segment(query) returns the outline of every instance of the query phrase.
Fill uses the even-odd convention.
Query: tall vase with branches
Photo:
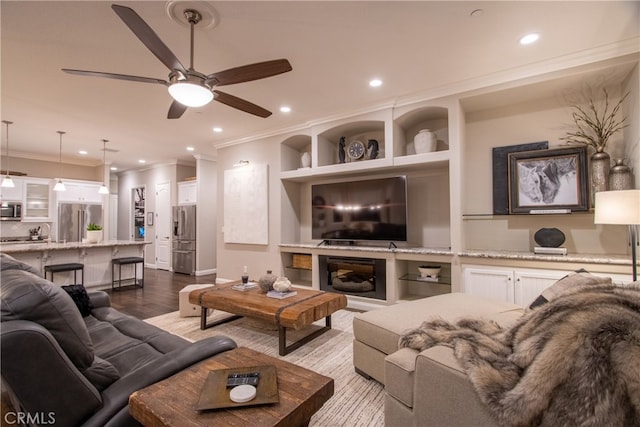
[[[613,135],[628,126],[627,121],[628,116],[621,116],[621,109],[624,101],[630,93],[625,93],[615,105],[610,102],[608,90],[602,88],[604,99],[601,103],[596,101],[594,96],[589,96],[586,104],[574,103],[570,105],[574,110],[571,115],[575,126],[574,130],[568,132],[560,139],[570,144],[581,144],[592,148],[595,152],[591,157],[591,200],[593,201],[595,192],[608,190],[608,177],[611,164],[610,156],[605,150],[608,142]]]

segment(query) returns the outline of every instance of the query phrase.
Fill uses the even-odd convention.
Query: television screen
[[[312,185],[312,238],[328,240],[366,240],[407,241],[407,204],[406,176],[326,184]]]

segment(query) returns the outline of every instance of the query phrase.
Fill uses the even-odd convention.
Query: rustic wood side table
[[[129,409],[132,416],[145,426],[235,426],[244,425],[267,426],[307,426],[311,418],[334,393],[334,380],[307,369],[247,348],[241,347],[212,357],[162,381],[135,392],[129,397]],[[276,367],[279,402],[272,404],[200,411],[195,408],[210,370],[272,365]]]

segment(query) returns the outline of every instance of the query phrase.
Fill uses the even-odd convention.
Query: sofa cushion
[[[71,297],[83,317],[90,315],[93,308],[91,301],[84,286],[80,284],[74,284],[70,285],[62,286],[62,289],[66,291]]]
[[[559,295],[579,285],[611,285],[612,281],[610,277],[602,277],[593,275],[584,269],[580,269],[563,277],[547,288],[530,304],[529,309],[533,309],[542,305],[554,299]]]
[[[416,350],[408,348],[402,348],[385,358],[384,377],[385,375],[385,392],[409,407],[413,407],[414,403],[415,377],[415,372],[418,354]],[[455,357],[451,348],[443,346],[436,346],[425,350],[418,355],[421,357],[427,357],[431,359],[433,363],[438,364],[446,368],[457,371],[464,376],[464,371]],[[481,318],[494,321],[503,326],[509,325],[515,323],[522,315],[521,309],[494,313],[484,314]],[[421,399],[418,395],[417,399]]]
[[[95,347],[95,354],[113,364],[121,376],[125,376],[148,363],[173,350],[188,346],[189,342],[183,339],[130,316],[121,313],[111,308],[104,308],[93,309],[92,315],[83,318]]]
[[[386,354],[390,354],[398,350],[398,342],[401,335],[409,329],[418,327],[422,322],[434,316],[438,316],[448,321],[452,321],[464,316],[480,316],[513,311],[519,316],[523,312],[522,308],[516,305],[482,298],[462,293],[450,293],[413,301],[400,303],[395,305],[356,314],[353,323],[354,338]]]
[[[35,322],[49,330],[71,361],[79,370],[84,371],[93,363],[94,357],[93,346],[87,330],[80,313],[70,296],[59,287],[26,269],[10,268],[5,270],[5,258],[3,258],[2,271],[2,286],[0,290],[0,316],[2,321],[19,320],[27,320]]]
[[[92,365],[86,370],[81,373],[95,386],[97,390],[101,392],[114,382],[120,378],[120,375],[117,369],[109,362],[95,355]]]

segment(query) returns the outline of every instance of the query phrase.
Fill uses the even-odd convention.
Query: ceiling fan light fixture
[[[201,107],[212,101],[214,96],[211,90],[206,87],[190,82],[179,81],[172,84],[168,87],[168,90],[173,99],[180,103],[189,107]]]

